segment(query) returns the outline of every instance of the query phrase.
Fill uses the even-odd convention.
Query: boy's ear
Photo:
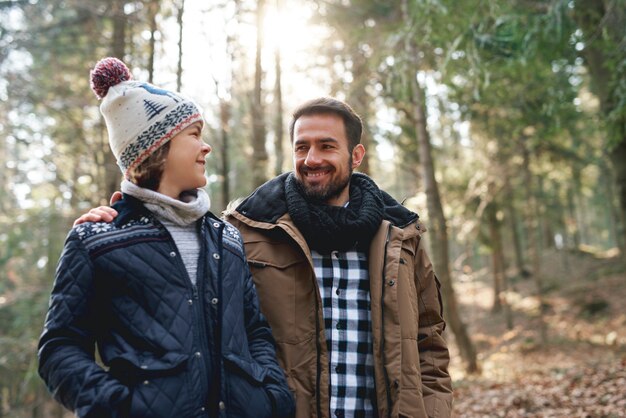
[[[111,196],[110,200],[110,204],[111,206],[123,198],[123,194],[119,191],[115,191]]]

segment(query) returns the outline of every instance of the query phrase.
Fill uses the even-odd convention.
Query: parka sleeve
[[[67,408],[75,412],[78,417],[121,417],[125,415],[126,404],[129,400],[129,389],[113,378],[97,364],[94,357],[95,339],[94,335],[96,311],[93,281],[94,274],[92,261],[74,229],[67,238],[57,269],[44,327],[38,346],[39,372],[54,398]]]
[[[244,263],[246,271],[244,302],[245,320],[250,352],[253,358],[268,371],[266,379],[265,388],[272,400],[273,417],[281,418],[293,416],[295,409],[295,402],[287,384],[285,376],[276,359],[275,344],[269,325],[260,310],[258,298],[247,262]]]
[[[445,328],[445,323],[443,317],[443,307],[440,290],[440,284],[435,275],[432,264],[423,246],[423,241],[419,239],[415,259],[415,276],[418,293],[419,320],[418,327],[418,347],[420,355],[420,365],[424,403],[429,417],[450,417],[452,413],[452,391],[451,378],[448,371],[450,357],[446,342],[443,338],[442,334]]]

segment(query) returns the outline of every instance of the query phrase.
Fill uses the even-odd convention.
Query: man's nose
[[[320,157],[319,153],[314,148],[310,148],[307,154],[307,156],[305,160],[305,165],[312,167],[317,166],[321,163],[322,159]]]

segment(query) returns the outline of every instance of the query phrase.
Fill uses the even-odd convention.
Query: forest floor
[[[547,343],[541,344],[541,324],[535,290],[536,286],[532,278],[512,280],[507,297],[510,302],[513,326],[508,329],[504,312],[492,313],[493,293],[490,273],[465,271],[455,288],[464,321],[479,353],[481,374],[469,375],[465,373],[455,345],[451,344],[455,418],[492,417],[626,417],[626,271],[618,259],[607,254],[595,254],[589,251],[552,251],[543,254],[541,270],[546,292],[543,304],[546,312],[544,316]]]

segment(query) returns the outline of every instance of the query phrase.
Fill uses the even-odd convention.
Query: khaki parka
[[[451,381],[448,371],[449,353],[442,335],[445,326],[438,282],[421,238],[421,227],[413,213],[412,221],[400,227],[388,219],[383,220],[371,243],[368,254],[373,348],[377,404],[380,417],[449,417],[451,413],[452,394]],[[277,355],[296,400],[296,418],[330,418],[329,395],[329,360],[325,337],[322,304],[309,247],[287,212],[281,187],[287,175],[283,174],[262,186],[233,211],[226,214],[226,219],[240,230],[263,313],[268,321],[277,344]],[[398,202],[391,212],[406,211]]]

